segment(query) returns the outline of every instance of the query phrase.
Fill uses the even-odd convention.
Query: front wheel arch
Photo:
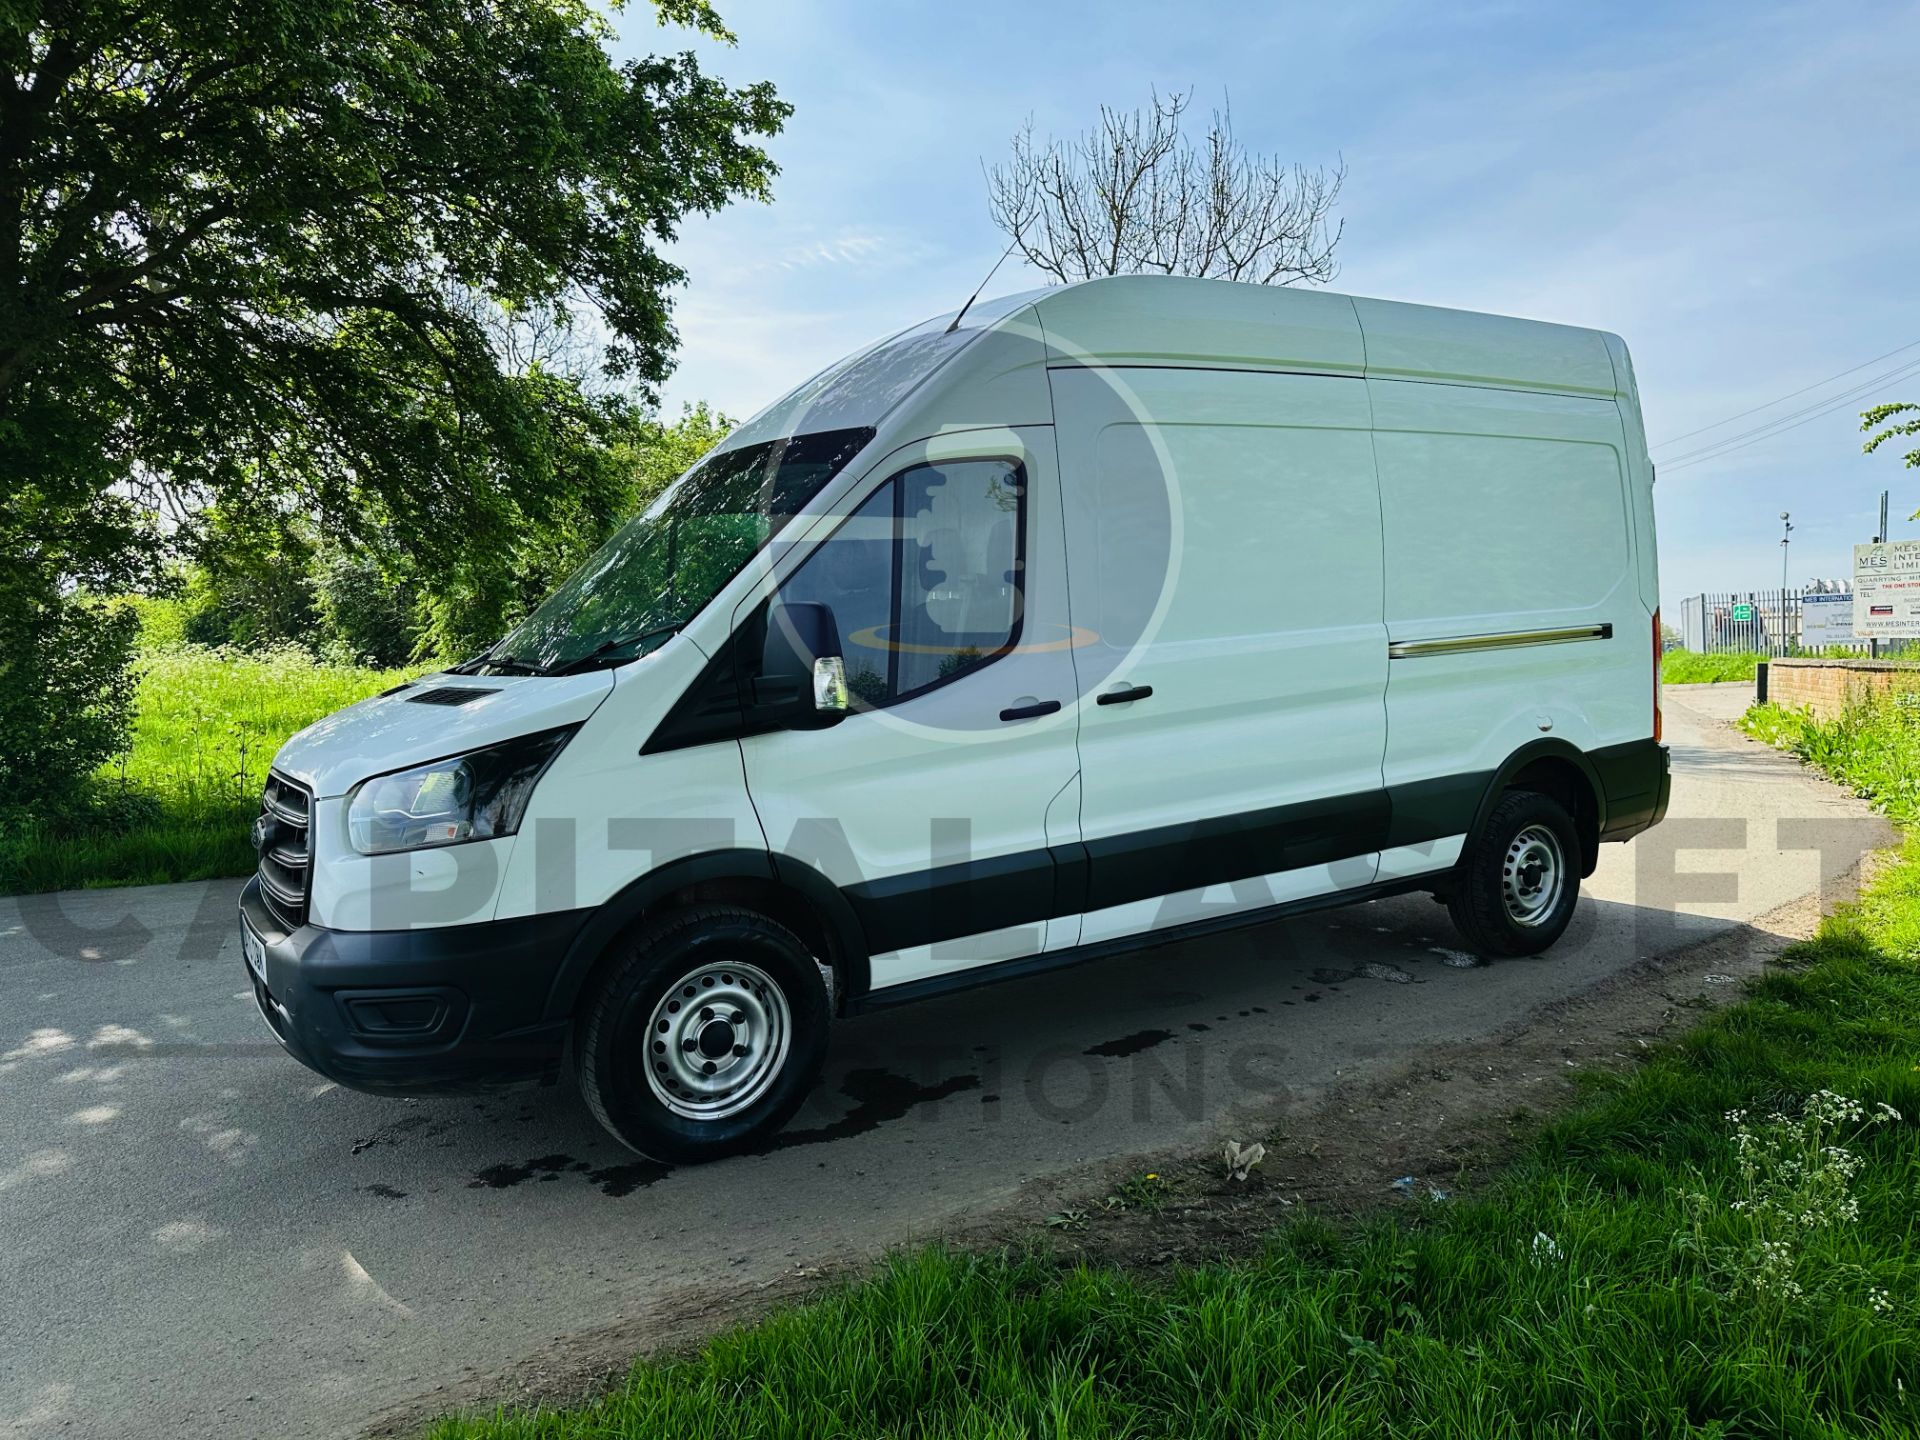
[[[737,849],[684,857],[637,878],[594,910],[583,923],[557,969],[546,1003],[546,1019],[569,1019],[626,939],[654,918],[673,909],[705,903],[733,904],[756,910],[795,932],[834,973],[836,1000],[843,1006],[847,998],[865,993],[869,975],[866,941],[851,907],[839,889],[813,868],[763,850]]]

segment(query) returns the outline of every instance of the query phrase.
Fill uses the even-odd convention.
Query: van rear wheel
[[[1557,941],[1570,923],[1578,897],[1581,854],[1575,823],[1558,801],[1538,792],[1517,789],[1500,798],[1479,833],[1470,836],[1448,893],[1447,906],[1455,925],[1473,952],[1489,958],[1539,954]]]
[[[707,905],[674,912],[641,929],[590,996],[579,1025],[576,1064],[580,1088],[597,1120],[623,1144],[654,1159],[672,1163],[695,1163],[757,1148],[788,1122],[804,1100],[824,1065],[830,1016],[826,986],[811,954],[791,931],[757,912],[730,906]]]

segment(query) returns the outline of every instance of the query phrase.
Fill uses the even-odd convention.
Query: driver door
[[[906,985],[1075,942],[1079,904],[1061,883],[1055,855],[1077,879],[1078,803],[1074,676],[1066,614],[1063,535],[1051,432],[1043,428],[969,431],[903,447],[854,488],[842,519],[820,527],[778,588],[780,602],[822,602],[834,612],[855,712],[830,729],[750,735],[741,742],[748,787],[772,850],[826,874],[846,895],[867,934],[872,989]]]

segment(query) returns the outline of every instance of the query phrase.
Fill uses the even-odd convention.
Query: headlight
[[[578,727],[569,727],[519,738],[493,746],[368,779],[355,788],[347,808],[350,841],[358,852],[369,855],[462,843],[516,833],[536,781]]]

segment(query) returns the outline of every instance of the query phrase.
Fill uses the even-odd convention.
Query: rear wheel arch
[[[1583,878],[1592,874],[1597,863],[1599,836],[1605,822],[1605,793],[1594,765],[1585,753],[1567,741],[1549,738],[1531,742],[1513,753],[1496,772],[1477,809],[1469,835],[1480,834],[1503,795],[1515,790],[1530,790],[1553,797],[1573,819],[1581,850],[1579,873]]]

